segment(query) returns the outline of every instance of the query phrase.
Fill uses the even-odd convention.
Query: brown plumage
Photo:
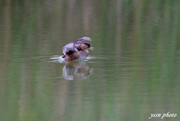
[[[84,59],[88,56],[89,52],[86,48],[85,50],[76,51],[71,53],[66,54],[64,58],[65,58],[65,61],[70,61],[80,59]]]

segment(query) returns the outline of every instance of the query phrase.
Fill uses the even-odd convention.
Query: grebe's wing
[[[63,53],[65,56],[68,52],[73,51],[79,51],[75,48],[75,44],[76,43],[72,42],[66,45],[62,48]]]

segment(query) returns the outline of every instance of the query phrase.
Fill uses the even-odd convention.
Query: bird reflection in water
[[[67,80],[83,80],[88,79],[93,72],[93,68],[89,68],[88,62],[84,61],[70,61],[72,62],[67,62],[65,66],[63,68],[62,76]]]

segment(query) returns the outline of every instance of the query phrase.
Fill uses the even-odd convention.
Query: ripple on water
[[[53,55],[50,59],[52,60],[47,62],[55,62],[56,64],[56,62],[60,63],[64,63],[65,61],[63,57],[62,59],[63,55]],[[87,58],[82,61],[88,61],[94,59],[100,58],[101,57],[89,56]]]

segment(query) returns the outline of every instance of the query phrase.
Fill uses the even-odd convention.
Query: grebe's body
[[[87,40],[88,41],[93,41],[88,37],[83,37],[79,39],[75,42],[72,42],[64,46],[62,50],[64,55],[63,57],[65,61],[69,61],[81,59],[85,59],[87,57],[89,53],[88,49],[89,49],[93,50],[93,46],[92,48],[89,43],[83,41]]]

